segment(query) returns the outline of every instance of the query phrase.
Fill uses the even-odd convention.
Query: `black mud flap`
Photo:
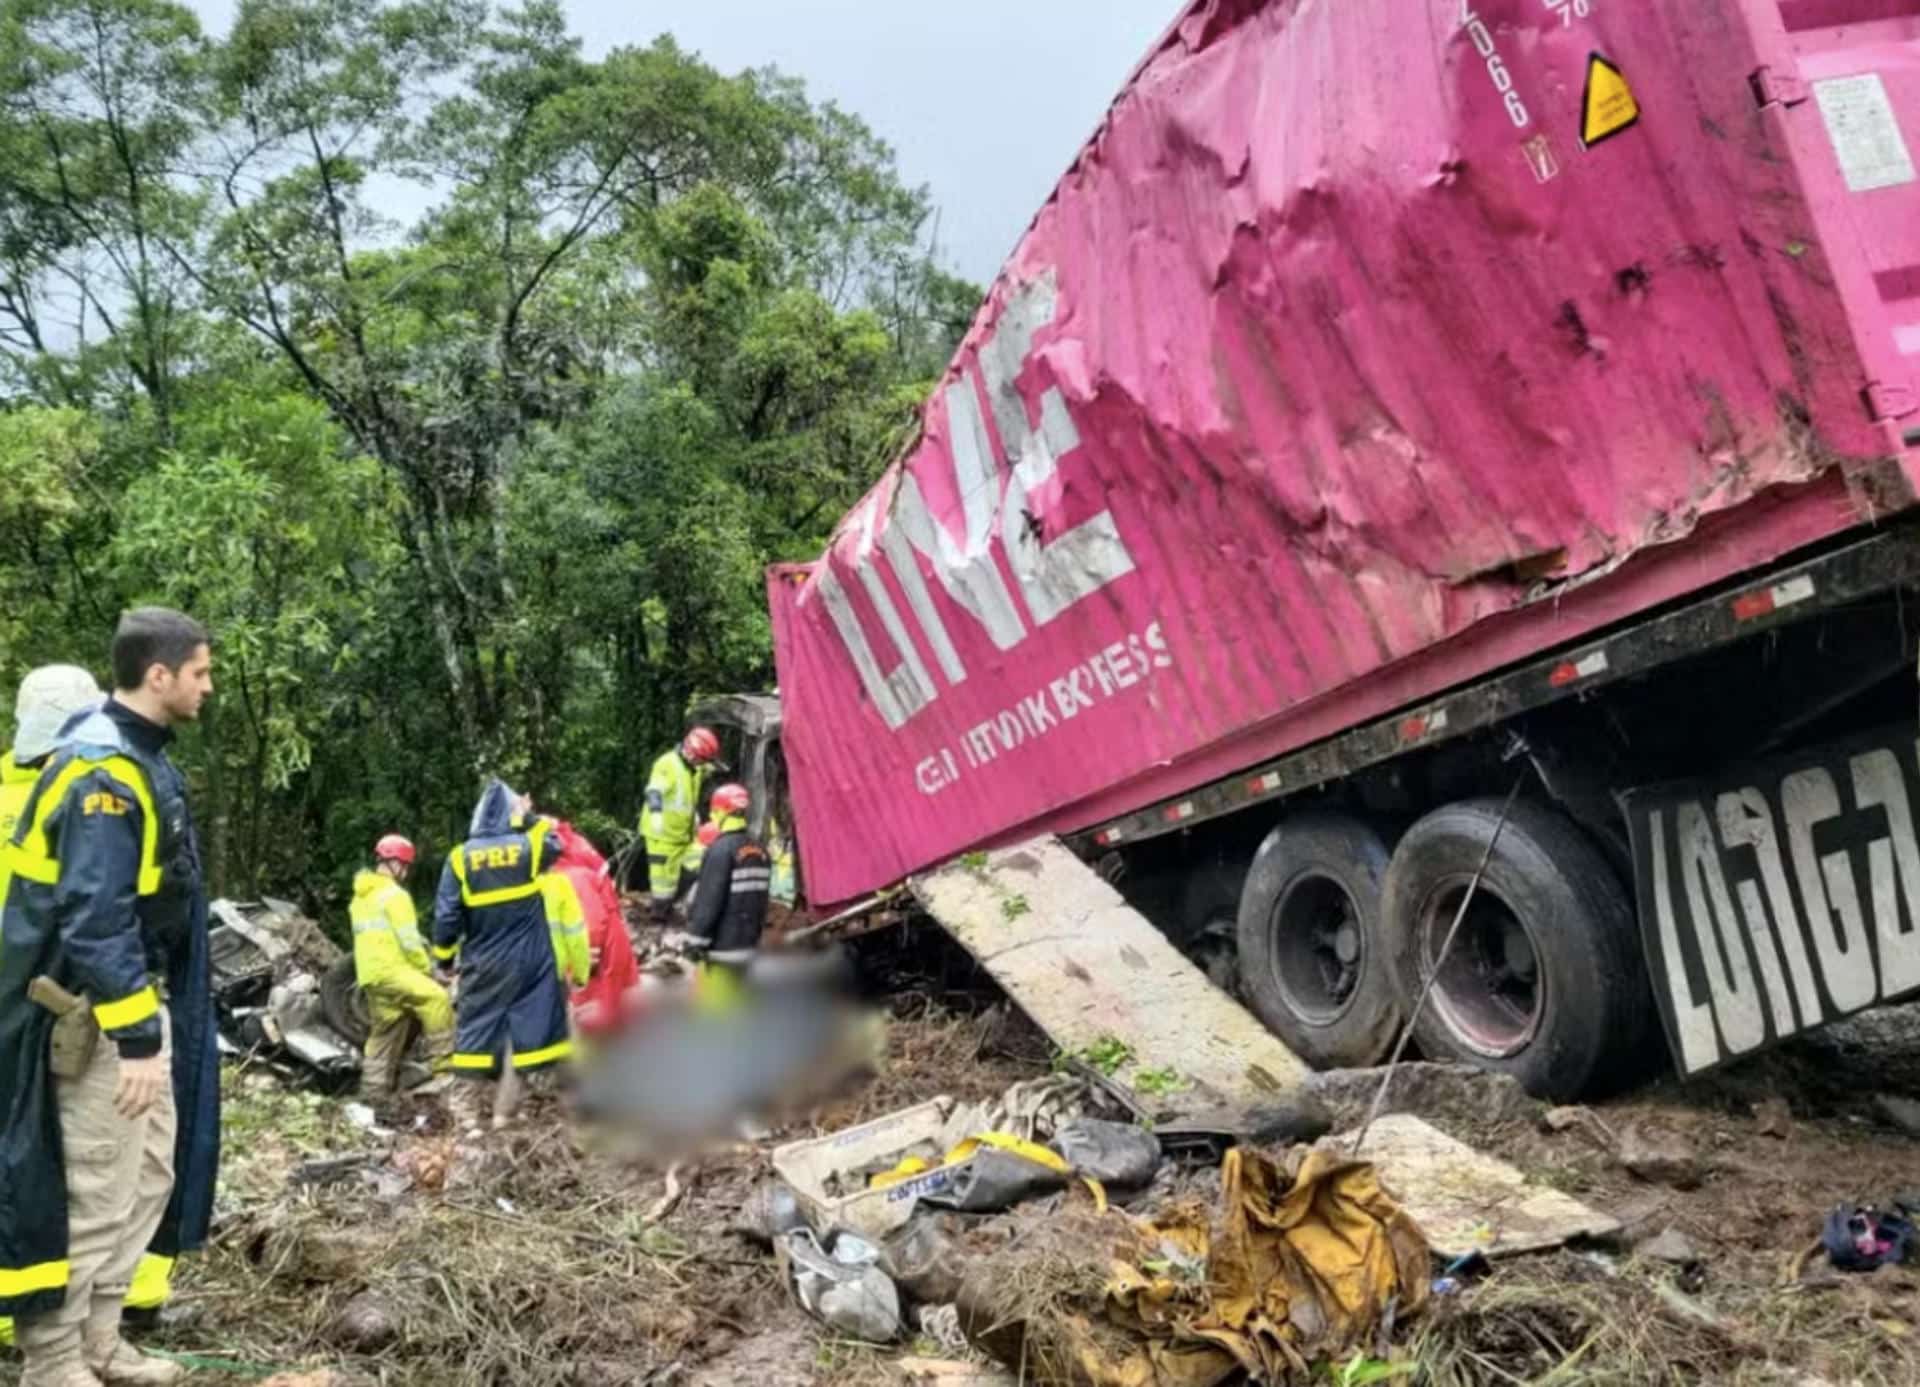
[[[1649,973],[1680,1074],[1694,1075],[1867,1007],[1920,994],[1920,847],[1915,828],[1920,782],[1914,727],[1904,726],[1726,771],[1714,777],[1633,790],[1622,796],[1631,834],[1639,918]]]

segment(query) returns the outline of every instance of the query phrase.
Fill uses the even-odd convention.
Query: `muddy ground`
[[[896,1382],[901,1355],[952,1353],[927,1340],[882,1350],[838,1340],[792,1304],[768,1255],[727,1229],[779,1142],[830,1130],[942,1093],[977,1101],[1048,1068],[1046,1041],[973,979],[910,978],[890,1001],[885,1065],[803,1124],[703,1160],[670,1204],[664,1175],[596,1153],[550,1102],[477,1146],[458,1141],[426,1110],[421,1127],[386,1139],[354,1126],[344,1101],[290,1090],[257,1068],[227,1067],[227,1152],[215,1246],[184,1263],[167,1322],[146,1341],[190,1364],[196,1383],[255,1381],[298,1368],[315,1387],[330,1383],[788,1387]],[[1435,1303],[1393,1346],[1404,1380],[1441,1384],[1762,1383],[1798,1386],[1920,1383],[1920,1274],[1901,1269],[1842,1276],[1809,1252],[1829,1208],[1920,1188],[1920,1139],[1890,1128],[1875,1104],[1879,1095],[1920,1095],[1920,1011],[1871,1016],[1694,1085],[1659,1083],[1591,1109],[1597,1118],[1548,1125],[1539,1109],[1491,1123],[1478,1110],[1425,1112],[1430,1121],[1622,1219],[1628,1230],[1612,1244],[1517,1259]],[[1689,1157],[1675,1182],[1646,1181],[1623,1169],[1614,1152],[1627,1134]],[[1678,1266],[1638,1250],[1670,1229],[1693,1246],[1699,1265]]]

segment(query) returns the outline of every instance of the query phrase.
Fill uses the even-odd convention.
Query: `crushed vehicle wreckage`
[[[330,1089],[347,1087],[357,1079],[369,1024],[366,999],[356,980],[352,955],[328,938],[320,926],[291,903],[266,897],[256,903],[219,899],[211,904],[210,959],[222,1054],[248,1057],[288,1079],[315,1082]],[[408,1085],[431,1077],[423,1064],[404,1077]]]

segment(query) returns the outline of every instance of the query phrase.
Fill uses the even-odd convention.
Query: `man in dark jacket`
[[[194,720],[212,687],[207,632],[178,612],[146,607],[123,615],[111,647],[116,694],[63,731],[6,846],[12,875],[0,928],[0,1313],[13,1313],[26,1362],[22,1387],[170,1384],[185,1374],[176,1364],[140,1355],[119,1337],[121,1306],[143,1252],[170,1258],[206,1239],[219,1146],[217,1055],[208,975],[206,901],[183,778],[165,753],[175,725]]]
[[[432,954],[444,965],[457,967],[456,1034],[450,1066],[456,1077],[471,1081],[498,1078],[507,1066],[520,1073],[545,1069],[571,1057],[567,993],[557,969],[541,878],[560,853],[548,819],[527,817],[524,802],[496,780],[485,794],[470,823],[470,837],[448,855],[437,894],[432,932]],[[481,1085],[468,1081],[457,1088],[453,1103],[467,1126],[482,1125]]]
[[[740,972],[752,962],[766,923],[771,885],[771,859],[765,846],[749,832],[746,816],[750,805],[749,791],[740,784],[726,784],[713,791],[710,812],[720,834],[705,851],[689,914],[688,933],[702,947],[709,963]]]

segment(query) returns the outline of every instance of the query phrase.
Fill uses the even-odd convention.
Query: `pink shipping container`
[[[925,417],[922,438],[843,522],[819,564],[775,572],[770,591],[804,866],[816,899],[847,898],[982,842],[1088,825],[1370,718],[1910,504],[1920,415],[1920,0],[1199,0],[1145,59],[1009,260]]]

